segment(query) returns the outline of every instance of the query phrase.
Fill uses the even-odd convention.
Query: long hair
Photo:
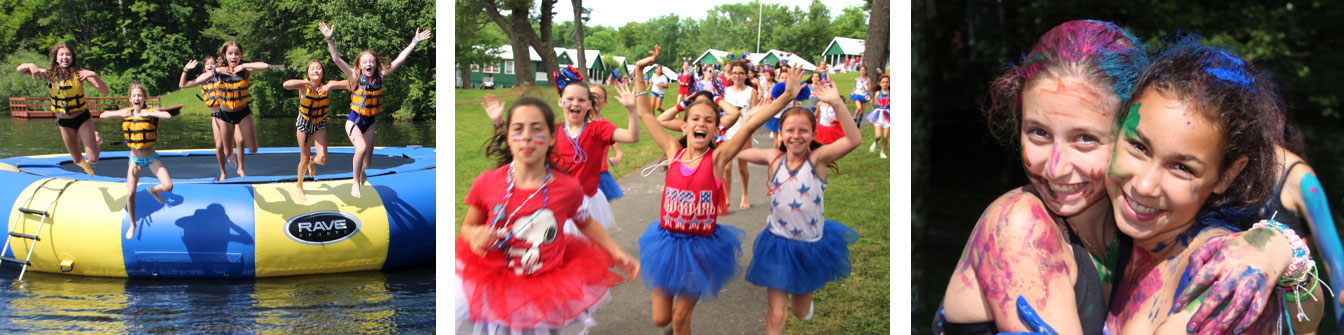
[[[142,84],[139,80],[131,79],[128,84],[129,87],[127,93],[128,101],[129,103],[129,96],[133,95],[133,91],[140,90],[147,100],[141,102],[143,106],[138,106],[143,109],[147,103],[149,95],[146,88]],[[132,108],[137,107],[132,104]]]
[[[983,109],[991,134],[1002,142],[1018,148],[1020,132],[1022,93],[1041,78],[1057,78],[1067,76],[1079,77],[1100,90],[1113,93],[1121,102],[1129,99],[1142,71],[1147,63],[1147,55],[1140,40],[1126,30],[1110,22],[1091,20],[1076,20],[1062,23],[1045,33],[1028,54],[1024,55],[1019,65],[1008,64],[1000,75],[991,83],[988,103]],[[1120,103],[1115,103],[1115,109],[1122,109]]]
[[[241,62],[241,56],[245,54],[239,43],[233,40],[230,40],[223,43],[219,49],[216,58],[216,63],[215,65],[216,69],[223,67],[228,69],[228,72],[232,75],[236,75],[236,71],[230,63],[226,55],[227,50],[231,47],[238,48],[240,56],[240,64]],[[244,78],[250,78],[250,73],[244,71]]]
[[[692,108],[702,105],[712,109],[714,117],[713,123],[717,129],[720,120],[720,116],[723,112],[722,108],[711,100],[708,101],[704,100],[693,100],[686,108],[686,112],[682,115],[683,124],[688,119]],[[688,138],[689,134],[683,134],[678,140],[682,148],[686,148],[688,145]],[[713,150],[717,145],[712,137],[717,136],[717,132],[713,134],[707,134],[710,138],[708,147]]]
[[[813,111],[800,107],[792,107],[783,112],[780,118],[781,132],[784,121],[791,117],[797,116],[806,118],[810,127],[814,137],[809,145],[809,150],[815,150],[824,145],[815,139],[817,120]],[[827,164],[826,168],[835,174],[839,173],[838,163],[835,160]],[[776,149],[784,153],[788,152],[787,147],[781,140]]]
[[[492,135],[483,145],[486,157],[496,157],[497,167],[506,165],[514,160],[508,142],[508,126],[515,111],[521,106],[531,106],[536,108],[541,112],[552,138],[554,138],[556,125],[554,113],[547,103],[536,97],[525,96],[518,99],[506,112],[503,125],[496,126]],[[554,167],[553,146],[547,146],[545,156],[545,163]]]
[[[596,117],[601,117],[597,113],[594,107],[594,96],[590,87],[584,80],[579,80],[570,82],[566,85],[565,90],[568,90],[570,86],[576,85],[581,87],[587,92],[586,94],[590,101],[590,107],[584,117],[585,120],[590,120]]]
[[[323,78],[319,78],[319,81],[325,78],[325,71],[324,64],[320,61],[316,59],[310,59],[304,64],[306,64],[303,69],[303,75],[305,80],[312,80],[308,76],[307,72],[307,68],[316,63],[322,70],[322,74]],[[321,84],[321,82],[318,83]]]
[[[1241,59],[1228,49],[1203,45],[1199,34],[1187,34],[1169,46],[1156,57],[1154,63],[1143,74],[1135,90],[1138,94],[1132,101],[1148,94],[1160,94],[1183,102],[1212,121],[1222,136],[1223,159],[1218,171],[1220,175],[1239,157],[1248,157],[1248,162],[1224,193],[1211,195],[1206,201],[1205,207],[1215,207],[1227,205],[1239,206],[1262,203],[1268,195],[1276,176],[1273,144],[1278,142],[1282,130],[1278,128],[1279,103],[1271,83],[1254,66]],[[1117,120],[1123,120],[1128,116],[1129,108],[1121,108]]]
[[[65,43],[58,43],[51,48],[49,52],[49,62],[48,71],[45,79],[50,82],[67,80],[74,76],[77,72],[83,69],[79,62],[79,58],[72,47]],[[57,55],[60,49],[67,49],[71,54],[71,62],[69,67],[63,68],[59,67],[57,60]]]
[[[377,56],[372,50],[364,50],[357,55],[354,60],[356,66],[352,66],[353,74],[348,80],[348,86],[351,91],[359,87],[359,79],[364,75],[362,72],[362,68],[358,63],[366,54],[374,58],[374,72],[372,75],[373,78],[377,78],[381,77],[383,72],[387,71],[391,64],[381,57]]]

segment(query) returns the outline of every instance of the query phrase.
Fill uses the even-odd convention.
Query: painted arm
[[[88,82],[90,84],[102,95],[108,95],[109,91],[108,87],[98,75],[97,73],[91,70],[84,69],[78,72],[79,80]]]
[[[422,31],[417,28],[416,34],[413,38],[411,43],[392,61],[387,70],[383,72],[383,76],[385,77],[390,75],[403,64],[410,54],[415,48],[419,42],[428,39],[431,35],[431,31],[427,29]],[[334,44],[332,44],[333,50],[334,48]]]
[[[593,242],[608,252],[617,267],[620,267],[626,276],[626,281],[633,281],[638,278],[640,265],[638,260],[631,257],[623,251],[611,238],[604,227],[596,223],[595,219],[590,217],[577,225],[580,231]]]
[[[1184,289],[1178,288],[1180,295],[1172,306],[1172,311],[1191,310],[1188,321],[1184,323],[1185,329],[1202,330],[1248,329],[1271,301],[1270,294],[1274,292],[1277,281],[1286,270],[1292,259],[1292,246],[1284,235],[1267,228],[1254,228],[1244,232],[1227,234],[1213,238],[1190,254],[1187,271],[1196,271]],[[1227,311],[1222,311],[1225,303],[1233,307]]]
[[[956,310],[960,314],[989,315],[1000,332],[1027,332],[1036,330],[1026,325],[1016,305],[1019,297],[1034,307],[1039,320],[1063,334],[1082,334],[1082,328],[1073,290],[1076,265],[1071,266],[1068,246],[1062,233],[1038,198],[1016,189],[1001,196],[985,210],[972,233],[950,280],[944,299],[944,306],[950,316]]]
[[[636,99],[637,112],[641,121],[649,131],[650,136],[658,147],[661,148],[669,159],[673,159],[681,147],[677,141],[665,132],[657,128],[660,124],[653,114],[653,108],[650,97],[646,94],[639,94]],[[638,61],[635,66],[636,73],[642,73],[643,69],[655,61],[661,50],[660,46],[655,45],[655,49],[649,52],[649,56]],[[645,92],[647,89],[647,83],[643,78],[637,77],[634,81],[634,88],[635,92]]]
[[[814,151],[813,157],[817,166],[824,166],[843,157],[857,147],[862,140],[859,129],[833,82],[826,79],[815,84],[813,94],[823,102],[833,107],[836,113],[836,121],[840,124],[845,136],[832,143],[821,146]]]
[[[1344,255],[1338,235],[1323,187],[1313,172],[1307,172],[1299,182],[1303,202],[1306,210],[1308,224],[1312,230],[1318,253],[1317,258],[1323,259],[1326,270],[1330,275],[1330,287],[1344,288],[1344,273],[1336,272],[1344,269]],[[1335,309],[1337,321],[1344,322],[1344,313],[1338,305]]]
[[[787,75],[788,81],[786,92],[774,101],[752,114],[732,138],[720,145],[714,153],[714,163],[717,170],[733,160],[749,140],[753,133],[767,121],[791,102],[799,91],[802,73],[801,68],[792,68]]]
[[[344,74],[348,77],[354,77],[354,70],[339,56],[339,52],[332,38],[334,31],[334,25],[328,25],[324,22],[319,22],[319,28],[328,46],[329,52],[333,61],[342,72]]]
[[[617,128],[612,135],[612,141],[619,143],[637,143],[639,139],[639,122],[637,113],[636,102],[633,91],[627,87],[629,85],[615,85],[619,97],[618,101],[627,109],[627,128]]]

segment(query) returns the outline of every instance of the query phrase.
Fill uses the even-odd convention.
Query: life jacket
[[[158,118],[146,116],[129,116],[124,118],[121,125],[125,142],[130,149],[142,149],[150,147],[154,145],[156,141]],[[146,112],[153,112],[153,109],[147,109]]]
[[[201,93],[196,95],[199,99],[205,103],[206,107],[212,108],[220,106],[223,100],[220,88],[220,83],[218,79],[212,76],[210,79],[200,84],[201,89]]]
[[[352,90],[350,107],[351,111],[364,116],[373,116],[378,114],[381,110],[381,105],[383,90],[383,80],[381,76],[375,77],[371,83],[363,76],[361,76],[356,87]]]
[[[79,79],[77,74],[72,74],[70,78],[49,83],[49,95],[51,103],[51,110],[57,112],[67,114],[73,114],[87,110],[84,98],[84,93],[83,86]]]
[[[319,93],[315,90],[310,89],[305,87],[300,95],[299,110],[300,115],[310,122],[315,123],[322,121],[326,116],[329,103],[328,94],[325,92]]]
[[[217,74],[219,98],[222,100],[220,106],[227,110],[232,111],[239,110],[247,107],[250,100],[250,85],[245,71],[240,71],[230,75]]]

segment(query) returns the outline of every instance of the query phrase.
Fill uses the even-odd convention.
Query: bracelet
[[[637,97],[639,96],[651,94],[650,93],[649,91],[641,91],[636,93],[633,95]]]
[[[1292,229],[1281,223],[1271,219],[1266,220],[1262,220],[1253,225],[1253,228],[1264,228],[1271,229],[1280,233],[1288,240],[1292,248],[1292,261],[1288,268],[1279,281],[1279,286],[1294,286],[1307,280],[1309,276],[1309,268],[1315,267],[1315,263],[1310,257],[1310,252],[1305,243]]]

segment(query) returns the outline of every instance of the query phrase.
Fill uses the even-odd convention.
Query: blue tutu
[[[654,220],[639,238],[641,270],[641,276],[648,289],[664,289],[664,294],[701,300],[712,300],[716,298],[719,291],[742,270],[738,260],[742,256],[741,243],[745,233],[742,229],[727,225],[719,225],[711,236],[702,236],[670,232],[661,227],[658,220]]]
[[[851,94],[850,96],[850,100],[853,101],[859,101],[865,103],[869,102],[869,97],[865,94]]]
[[[794,294],[808,294],[821,289],[827,282],[839,280],[848,277],[851,273],[848,244],[857,241],[858,235],[856,231],[834,220],[826,220],[821,240],[813,242],[794,240],[777,236],[767,230],[761,232],[754,242],[753,257],[746,273],[746,280],[753,284],[782,290]]]
[[[773,133],[778,133],[780,128],[780,120],[777,116],[768,120],[764,125],[768,129]]]
[[[609,172],[601,172],[598,187],[606,196],[608,201],[616,200],[623,197],[623,191],[620,186]]]

